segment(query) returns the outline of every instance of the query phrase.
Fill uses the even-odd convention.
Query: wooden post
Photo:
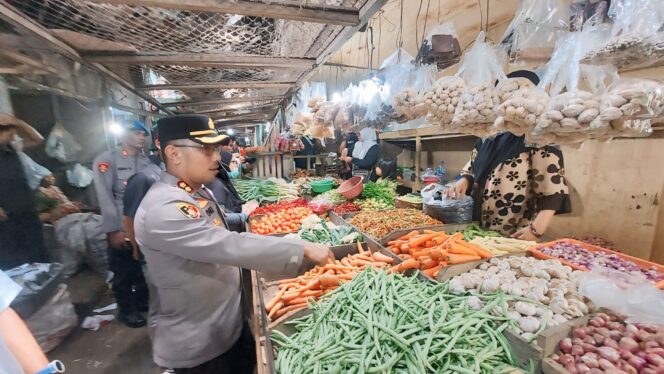
[[[421,177],[421,136],[416,136],[415,140],[416,144],[415,151],[415,170],[416,180],[413,185],[412,190],[414,193],[420,189]]]

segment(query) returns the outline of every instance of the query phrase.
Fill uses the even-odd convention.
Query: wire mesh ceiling
[[[269,69],[227,69],[212,67],[203,67],[183,65],[129,65],[130,74],[143,74],[143,84],[156,84],[148,73],[151,71],[164,78],[167,83],[174,84],[201,83],[212,83],[228,81],[239,82],[254,82],[281,81],[294,82],[301,75],[300,71],[283,69],[279,70]]]
[[[354,8],[359,9],[364,2],[365,1],[359,0],[248,0],[248,2],[252,2],[266,4],[283,4],[299,6],[308,5],[317,5],[323,7],[327,6],[334,7],[350,7]]]

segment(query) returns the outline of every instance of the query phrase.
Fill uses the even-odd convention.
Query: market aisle
[[[67,368],[67,373],[80,374],[88,373],[97,374],[123,373],[130,374],[157,374],[161,372],[152,361],[151,346],[147,328],[130,329],[115,320],[95,332],[84,330],[79,327],[60,345],[56,349],[49,353],[49,358],[56,358],[64,362]],[[92,309],[107,305],[113,301],[112,294],[101,278],[88,271],[83,271],[68,281],[69,289],[80,320],[91,313]]]

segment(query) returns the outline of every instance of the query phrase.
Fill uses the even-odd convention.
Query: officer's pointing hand
[[[327,264],[330,260],[334,260],[334,255],[330,250],[328,246],[322,244],[314,243],[307,243],[304,248],[304,255],[306,258],[319,265],[323,265]]]

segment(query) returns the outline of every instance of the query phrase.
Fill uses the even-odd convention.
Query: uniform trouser
[[[245,323],[240,337],[236,343],[226,352],[215,358],[194,368],[180,369],[174,369],[175,374],[253,374],[256,363],[256,354],[253,336],[247,324]]]
[[[143,309],[147,309],[148,301],[148,290],[141,266],[140,262],[133,258],[131,247],[128,245],[120,249],[109,248],[108,252],[109,264],[109,268],[114,274],[112,284],[112,288],[120,313],[127,313],[133,310]]]
[[[31,212],[26,213],[10,214],[9,220],[0,222],[0,270],[7,270],[25,263],[40,262],[49,262],[48,256],[44,246],[42,226],[36,214]]]

